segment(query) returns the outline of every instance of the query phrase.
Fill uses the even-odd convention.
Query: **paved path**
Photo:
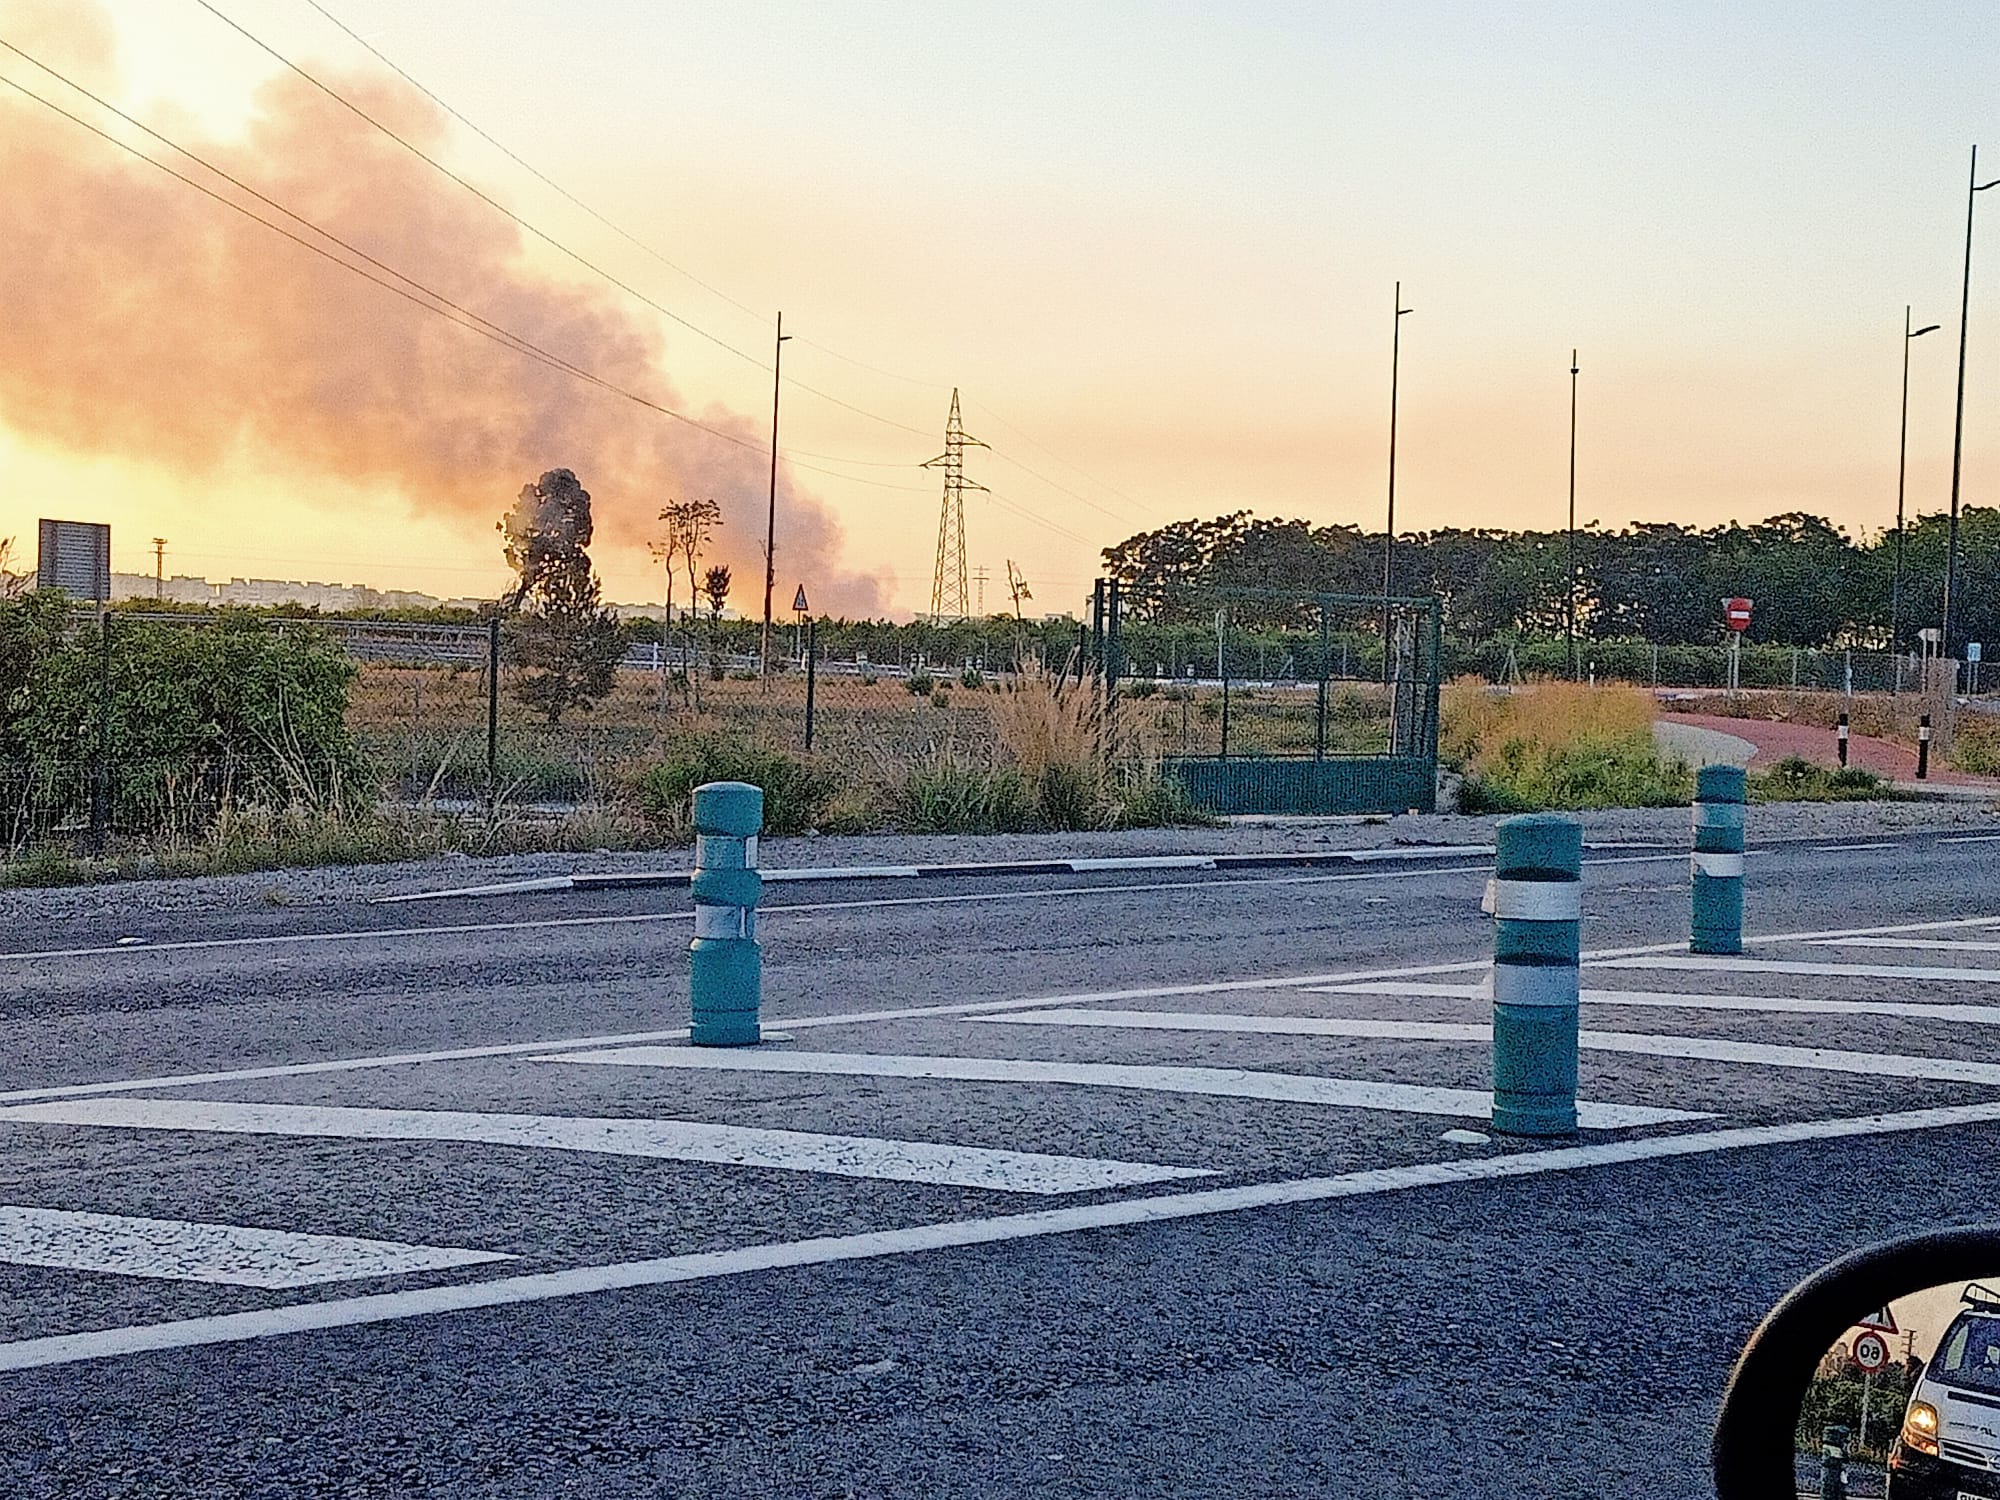
[[[1658,722],[1668,725],[1683,725],[1713,734],[1733,736],[1755,747],[1749,766],[1763,771],[1776,761],[1793,755],[1829,767],[1837,764],[1837,742],[1834,730],[1784,721],[1691,714],[1671,714]],[[1882,738],[1856,734],[1850,738],[1850,764],[1897,782],[1914,782],[1917,761],[1916,746]],[[2000,797],[2000,780],[1966,775],[1944,765],[1942,757],[1934,755],[1927,779],[1941,786],[1990,787]]]
[[[1596,1117],[1575,1143],[1485,1142],[1484,855],[1351,872],[1144,873],[774,890],[764,918],[769,1011],[792,1039],[751,1054],[685,1050],[685,892],[585,892],[451,906],[159,911],[9,928],[0,969],[0,1492],[11,1496],[840,1497],[1411,1495],[1470,1500],[1533,1475],[1535,1496],[1703,1496],[1706,1431],[1735,1348],[1785,1286],[1863,1239],[1985,1217],[2000,1145],[2000,834],[1966,831],[1765,846],[1751,853],[1750,929],[1768,935],[1743,963],[1668,967],[1685,932],[1685,847],[1623,843],[1587,855],[1584,1091]]]

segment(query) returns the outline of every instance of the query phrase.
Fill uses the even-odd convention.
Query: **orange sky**
[[[725,501],[727,560],[758,577],[771,312],[788,325],[779,591],[803,579],[821,607],[922,609],[928,598],[938,505],[932,458],[955,383],[971,430],[995,445],[968,467],[996,493],[967,503],[972,564],[1019,562],[1044,609],[1075,607],[1103,544],[1172,518],[1237,509],[1379,525],[1386,445],[1390,283],[1405,281],[1398,520],[1406,525],[1554,525],[1563,512],[1569,347],[1583,349],[1579,500],[1585,518],[1713,521],[1805,507],[1866,530],[1892,518],[1902,305],[1948,327],[1913,349],[1910,492],[1920,510],[1945,502],[1967,145],[1984,134],[2000,176],[2000,128],[1981,60],[2000,54],[1997,12],[1979,4],[1827,8],[1807,38],[1784,5],[1629,7],[1428,3],[1386,8],[1005,5],[814,7],[798,4],[327,0],[327,8],[475,121],[696,279],[617,237],[416,97],[302,0],[215,0],[219,9],[328,80],[520,214],[729,350],[570,262],[313,91],[192,0],[0,0],[0,35],[388,263],[576,363],[739,437],[733,447],[528,361],[315,260],[7,90],[0,107],[10,192],[0,263],[11,306],[0,339],[0,453],[13,470],[0,533],[29,539],[38,514],[111,520],[118,568],[146,569],[158,534],[175,572],[351,580],[491,596],[506,581],[493,521],[540,468],[573,466],[597,497],[608,593],[651,598],[658,579],[643,550],[660,498],[700,490]],[[1975,257],[1964,496],[2000,501],[2000,218]],[[0,72],[101,123],[107,118],[10,53]]]

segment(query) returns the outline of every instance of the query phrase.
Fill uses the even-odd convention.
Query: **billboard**
[[[37,588],[60,588],[72,598],[108,603],[111,589],[110,554],[110,528],[108,524],[43,519],[39,521]]]

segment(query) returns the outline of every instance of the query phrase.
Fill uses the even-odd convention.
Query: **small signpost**
[[[1863,1330],[1854,1339],[1850,1352],[1855,1364],[1863,1373],[1863,1397],[1857,1446],[1866,1447],[1872,1399],[1873,1376],[1891,1363],[1888,1336],[1899,1331],[1887,1307],[1858,1325]]]
[[[1881,1371],[1889,1364],[1890,1353],[1887,1341],[1881,1333],[1871,1330],[1858,1334],[1852,1348],[1853,1358],[1857,1366],[1866,1373],[1871,1374]]]
[[[1722,600],[1723,622],[1729,631],[1728,690],[1733,697],[1738,688],[1740,676],[1740,658],[1742,638],[1752,622],[1752,600],[1746,597],[1730,597]]]

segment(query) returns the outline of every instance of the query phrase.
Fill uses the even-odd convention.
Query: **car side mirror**
[[[1712,1452],[1718,1500],[1767,1500],[1804,1495],[1841,1500],[1850,1495],[1915,1500],[2000,1496],[2000,1229],[1962,1229],[1888,1242],[1856,1252],[1820,1270],[1786,1294],[1751,1336],[1730,1377],[1714,1435]]]

